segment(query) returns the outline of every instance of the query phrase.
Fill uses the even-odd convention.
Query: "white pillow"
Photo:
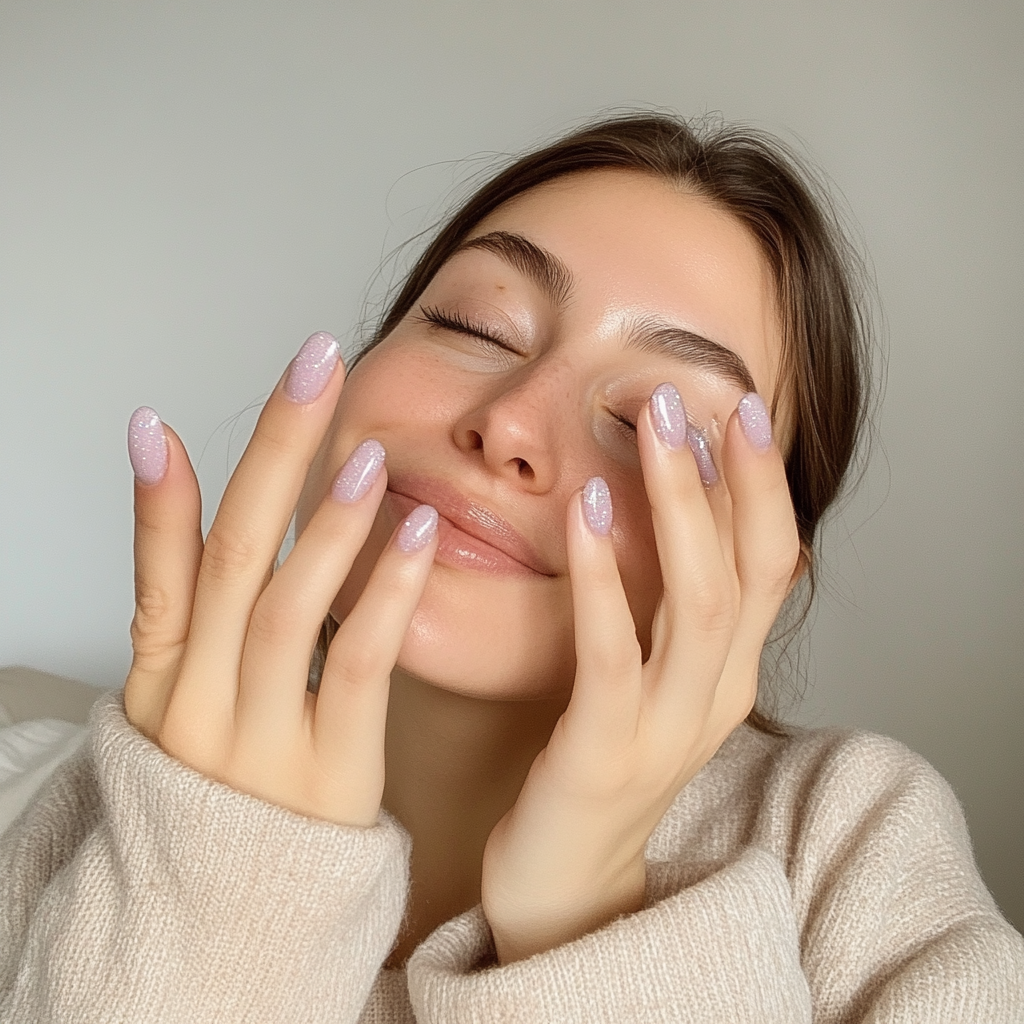
[[[76,751],[86,737],[88,730],[86,726],[52,718],[45,718],[21,722],[0,728],[0,832],[6,829],[31,801],[37,791],[59,764]]]

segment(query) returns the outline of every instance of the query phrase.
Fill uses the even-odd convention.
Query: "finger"
[[[360,775],[362,792],[368,799],[367,813],[375,817],[383,786],[384,737],[390,678],[430,573],[437,546],[437,511],[427,504],[415,507],[395,532],[375,566],[358,601],[338,629],[328,651],[315,704],[313,739],[318,758],[332,775],[347,775],[350,770]]]
[[[196,580],[202,549],[200,488],[179,435],[162,423],[153,410],[143,406],[134,413],[129,424],[129,451],[135,471],[134,506],[135,609],[131,627],[133,661],[125,686],[125,702],[128,719],[146,735],[155,736],[163,717],[188,636]]]
[[[237,716],[240,728],[265,738],[296,729],[305,711],[310,656],[325,616],[367,538],[386,485],[384,446],[371,438],[358,446],[337,474],[330,490],[256,603],[251,617],[242,660]]]
[[[723,449],[723,458],[733,501],[734,545],[740,590],[740,603],[734,645],[749,657],[759,657],[765,639],[791,586],[800,555],[799,537],[783,459],[772,439],[770,419],[763,403],[755,393],[744,397],[728,422]]]
[[[332,415],[344,376],[335,340],[330,335],[316,334],[307,340],[266,403],[252,437],[228,485],[205,544],[198,577],[190,637],[175,698],[193,707],[187,714],[216,712],[234,714],[241,658],[250,616],[284,537],[311,462]]]
[[[710,707],[714,686],[727,653],[734,620],[735,588],[722,548],[721,531],[687,439],[685,412],[677,390],[670,384],[660,385],[641,412],[638,423],[638,438],[646,488],[650,502],[664,589],[652,633],[651,675],[654,687],[671,691],[676,714],[691,715],[696,700],[701,707]],[[724,485],[719,481],[711,489],[720,521],[730,499]]]
[[[640,700],[641,652],[634,624],[617,566],[611,532],[613,516],[610,493],[604,480],[596,476],[570,500],[567,512],[567,552],[572,591],[576,655],[576,674],[571,699],[562,720],[565,730],[579,732],[587,746],[594,744],[615,746],[619,741],[631,739],[635,732]]]

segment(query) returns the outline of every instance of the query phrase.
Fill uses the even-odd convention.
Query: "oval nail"
[[[421,550],[427,546],[437,532],[438,520],[438,514],[432,506],[426,504],[422,504],[413,509],[403,523],[396,538],[396,543],[399,549],[406,553],[413,553]]]
[[[340,357],[336,339],[328,332],[316,332],[306,340],[293,360],[284,385],[284,393],[290,400],[299,404],[309,404],[321,395]]]
[[[152,408],[143,406],[137,409],[130,418],[128,430],[128,447],[130,460],[135,477],[142,483],[150,485],[158,483],[165,475],[168,462],[168,451],[166,438],[160,418]]]
[[[608,535],[611,529],[613,518],[612,505],[610,492],[606,482],[602,477],[598,476],[588,480],[583,489],[582,498],[583,509],[588,525],[595,534],[602,536]]]
[[[656,388],[650,398],[653,425],[660,440],[670,449],[677,450],[683,447],[687,440],[687,424],[685,410],[680,394],[672,383],[663,383]]]
[[[351,454],[337,475],[332,486],[332,496],[338,500],[348,503],[355,502],[365,495],[379,475],[385,461],[385,451],[381,443],[373,439],[368,439],[360,444]]]
[[[707,435],[700,427],[690,426],[688,430],[688,441],[696,463],[702,483],[706,486],[710,486],[718,482],[718,474],[713,460]]]
[[[750,392],[740,399],[737,409],[740,422],[743,432],[753,447],[760,451],[766,451],[771,444],[772,438],[771,418],[763,401],[756,392]]]

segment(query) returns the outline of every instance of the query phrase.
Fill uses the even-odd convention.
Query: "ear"
[[[809,546],[801,542],[799,554],[789,583],[787,589],[787,599],[796,586],[810,570],[813,558],[813,552]]]

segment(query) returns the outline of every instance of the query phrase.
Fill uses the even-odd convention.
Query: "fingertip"
[[[753,449],[759,452],[766,452],[772,443],[772,427],[770,415],[764,402],[756,392],[749,392],[742,397],[738,403],[736,411],[743,435]]]
[[[169,452],[163,424],[155,410],[147,406],[142,406],[135,410],[129,420],[128,433],[128,449],[130,461],[136,479],[141,485],[152,486],[162,481],[166,475],[169,459]]]
[[[439,518],[436,509],[427,504],[421,504],[412,510],[403,522],[398,532],[395,542],[397,547],[406,554],[411,554],[424,550],[437,536]]]
[[[611,494],[604,477],[596,476],[588,480],[580,493],[581,506],[587,525],[593,534],[603,537],[610,535],[613,522],[613,512]]]

